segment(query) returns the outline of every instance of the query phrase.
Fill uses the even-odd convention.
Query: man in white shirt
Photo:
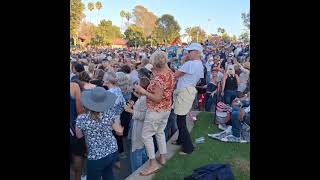
[[[204,70],[203,65],[201,60],[200,60],[203,49],[201,45],[197,43],[191,43],[188,47],[184,48],[189,52],[185,55],[189,56],[190,60],[184,63],[175,73],[178,82],[175,90],[173,94],[173,106],[174,112],[177,116],[177,123],[179,131],[179,135],[177,141],[173,144],[182,145],[182,151],[178,154],[184,155],[193,153],[194,147],[190,135],[187,129],[186,122],[186,115],[191,109],[194,100],[197,93],[197,91],[195,87],[197,83],[200,79],[204,77]]]

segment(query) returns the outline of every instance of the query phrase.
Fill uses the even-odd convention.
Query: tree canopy
[[[151,12],[149,11],[144,7],[140,5],[137,5],[133,10],[133,18],[134,16],[135,25],[136,25],[142,28],[144,36],[147,37],[151,36],[152,33],[156,26],[157,17]]]
[[[180,36],[180,29],[181,29],[179,25],[172,15],[166,14],[164,14],[158,19],[156,23],[156,27],[154,31],[154,34],[157,40],[162,43],[168,43]]]
[[[76,37],[77,33],[76,33],[81,21],[82,16],[83,18],[83,14],[84,4],[80,1],[82,0],[71,0],[70,3],[70,36],[72,37]]]
[[[185,30],[189,37],[191,37],[192,41],[193,42],[197,42],[197,36],[198,38],[198,42],[204,42],[206,38],[206,34],[204,30],[203,29],[202,30],[200,26],[196,26],[194,27],[189,27],[185,29]]]
[[[127,45],[131,47],[134,46],[141,46],[146,44],[145,39],[144,37],[142,28],[138,26],[133,24],[133,25],[128,26],[127,30],[124,32],[125,36],[125,37],[128,41],[128,43]]]

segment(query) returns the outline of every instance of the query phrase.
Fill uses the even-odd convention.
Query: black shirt
[[[228,76],[226,80],[225,89],[225,90],[229,90],[236,91],[238,87],[236,77],[234,76]]]

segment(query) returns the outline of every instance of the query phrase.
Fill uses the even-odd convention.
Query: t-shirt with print
[[[204,78],[204,70],[202,62],[199,60],[192,60],[184,63],[179,69],[179,71],[184,72],[184,73],[185,74],[178,78],[177,87],[176,89],[180,89],[190,87],[195,87],[195,86],[200,79],[200,78]]]
[[[117,116],[120,120],[120,115],[124,109],[125,101],[125,100],[122,93],[121,89],[118,87],[114,87],[112,88],[111,88],[107,91],[114,93],[117,97],[116,101],[115,101],[114,105],[111,109],[111,111],[114,111],[116,118]]]
[[[88,147],[88,159],[91,160],[97,160],[106,157],[106,156],[115,152],[118,150],[117,143],[117,142],[115,138],[112,133],[112,125],[114,122],[114,113],[110,111],[100,114],[101,118],[101,119],[97,120],[94,120],[90,118],[89,114],[80,114],[76,120],[76,127],[82,130],[83,133],[85,138],[86,143]]]
[[[174,74],[170,69],[170,72],[168,73],[161,73],[155,74],[154,78],[151,80],[149,85],[146,91],[153,92],[156,87],[161,87],[159,88],[163,89],[163,94],[161,102],[157,103],[156,103],[152,101],[148,98],[147,100],[147,104],[148,110],[158,112],[166,112],[171,110],[172,100],[172,95],[175,85],[175,78]]]

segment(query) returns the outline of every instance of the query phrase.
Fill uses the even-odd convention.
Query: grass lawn
[[[195,139],[202,136],[205,137],[205,143],[201,144],[197,144],[196,150],[192,154],[188,156],[182,156],[177,153],[168,161],[165,167],[161,168],[160,172],[157,173],[153,179],[154,180],[169,180],[182,179],[187,176],[191,175],[193,170],[207,164],[214,163],[218,163],[231,164],[232,170],[236,180],[250,180],[250,143],[243,144],[237,143],[227,143],[212,139],[207,136],[208,133],[216,133],[221,131],[212,122],[212,115],[208,113],[202,112],[198,114],[197,119],[198,119],[191,132],[193,142],[195,142]]]

